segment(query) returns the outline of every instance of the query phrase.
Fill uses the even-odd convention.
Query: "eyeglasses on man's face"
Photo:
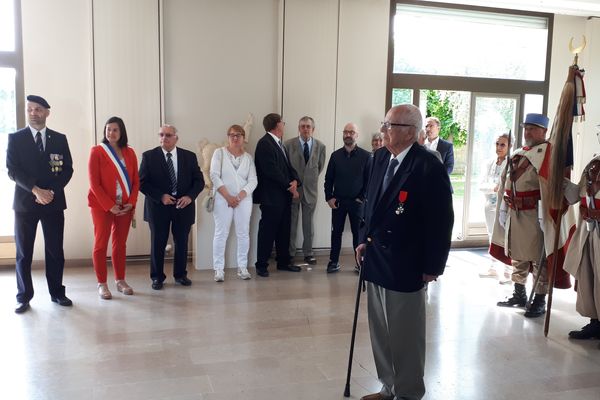
[[[354,135],[356,132],[353,130],[343,130],[343,134],[344,136],[349,135]]]
[[[160,135],[158,136],[162,138],[166,138],[168,139],[172,138],[176,136],[176,134],[166,133],[161,132],[157,135]]]
[[[394,123],[387,121],[382,121],[381,124],[381,128],[388,130],[393,127],[414,127],[414,125],[412,124],[398,123]]]

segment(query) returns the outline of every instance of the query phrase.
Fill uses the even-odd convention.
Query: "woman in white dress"
[[[252,193],[257,185],[256,170],[252,156],[244,150],[245,131],[240,125],[233,125],[227,130],[228,146],[216,149],[211,160],[210,175],[215,192],[215,200],[213,213],[215,225],[215,232],[213,244],[213,265],[215,273],[214,280],[218,282],[224,282],[225,248],[232,221],[234,222],[237,241],[237,275],[244,280],[250,279],[251,276],[247,269],[248,263],[249,239],[249,226],[252,209]]]
[[[496,157],[487,164],[483,182],[479,186],[485,197],[485,221],[489,239],[491,239],[494,225],[496,209],[498,187],[502,173],[506,167],[507,157],[509,142],[509,135],[505,133],[501,135],[496,139],[495,146]],[[492,264],[486,272],[480,273],[480,277],[499,277],[493,260]],[[510,282],[510,274],[511,270],[509,266],[505,266],[504,277],[499,278],[501,283]]]

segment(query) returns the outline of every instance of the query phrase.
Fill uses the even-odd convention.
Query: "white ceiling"
[[[600,0],[461,0],[457,1],[447,0],[424,0],[454,4],[461,4],[490,7],[512,9],[559,14],[588,17],[589,16],[596,16],[600,17]]]

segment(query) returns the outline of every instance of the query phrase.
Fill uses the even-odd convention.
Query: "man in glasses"
[[[423,127],[420,109],[408,103],[389,109],[381,128],[384,138],[384,147],[374,154],[366,192],[365,221],[361,228],[360,243],[356,249],[357,263],[361,264],[363,277],[367,281],[368,317],[373,352],[378,377],[382,384],[381,392],[363,396],[363,400],[420,399],[425,395],[424,375],[426,338],[426,299],[425,284],[434,280],[444,272],[449,251],[454,217],[450,181],[446,170],[433,153],[416,143],[419,130]]]
[[[349,219],[353,238],[353,249],[358,245],[358,231],[362,210],[366,181],[364,174],[371,154],[367,151],[357,146],[356,142],[359,134],[357,124],[349,123],[344,126],[343,135],[344,146],[332,153],[327,167],[324,186],[325,190],[325,198],[332,211],[331,246],[329,261],[327,267],[327,273],[334,273],[340,270],[339,258],[345,222],[347,215]]]
[[[439,133],[441,128],[440,120],[435,117],[428,117],[425,121],[425,132],[427,137],[424,143],[425,147],[430,150],[436,151],[440,154],[443,163],[449,176],[452,173],[454,165],[454,161],[453,144],[439,137]]]
[[[144,213],[144,220],[148,222],[151,233],[151,271],[152,289],[161,291],[166,276],[164,272],[164,259],[165,251],[170,229],[173,235],[174,255],[173,275],[176,283],[185,286],[189,286],[193,283],[187,276],[188,240],[190,230],[195,221],[195,206],[194,201],[204,188],[204,181],[195,153],[176,146],[178,139],[177,129],[171,125],[162,125],[159,131],[159,138],[160,146],[143,153],[139,172],[140,180],[140,191],[145,194]]]
[[[315,126],[313,118],[304,115],[299,121],[298,126],[299,136],[288,140],[283,144],[289,155],[291,164],[298,174],[303,186],[298,188],[299,198],[292,201],[291,212],[290,255],[294,257],[296,250],[296,241],[298,221],[301,205],[302,221],[303,243],[302,248],[305,262],[311,265],[316,264],[312,246],[314,233],[313,219],[318,197],[318,178],[325,166],[326,148],[322,142],[313,137]]]

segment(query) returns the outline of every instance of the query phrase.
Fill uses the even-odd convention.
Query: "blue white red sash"
[[[112,147],[104,143],[99,144],[104,150],[108,157],[113,163],[116,169],[118,176],[118,180],[122,190],[126,193],[129,198],[131,189],[131,184],[129,175],[123,163],[119,159],[116,153]]]

